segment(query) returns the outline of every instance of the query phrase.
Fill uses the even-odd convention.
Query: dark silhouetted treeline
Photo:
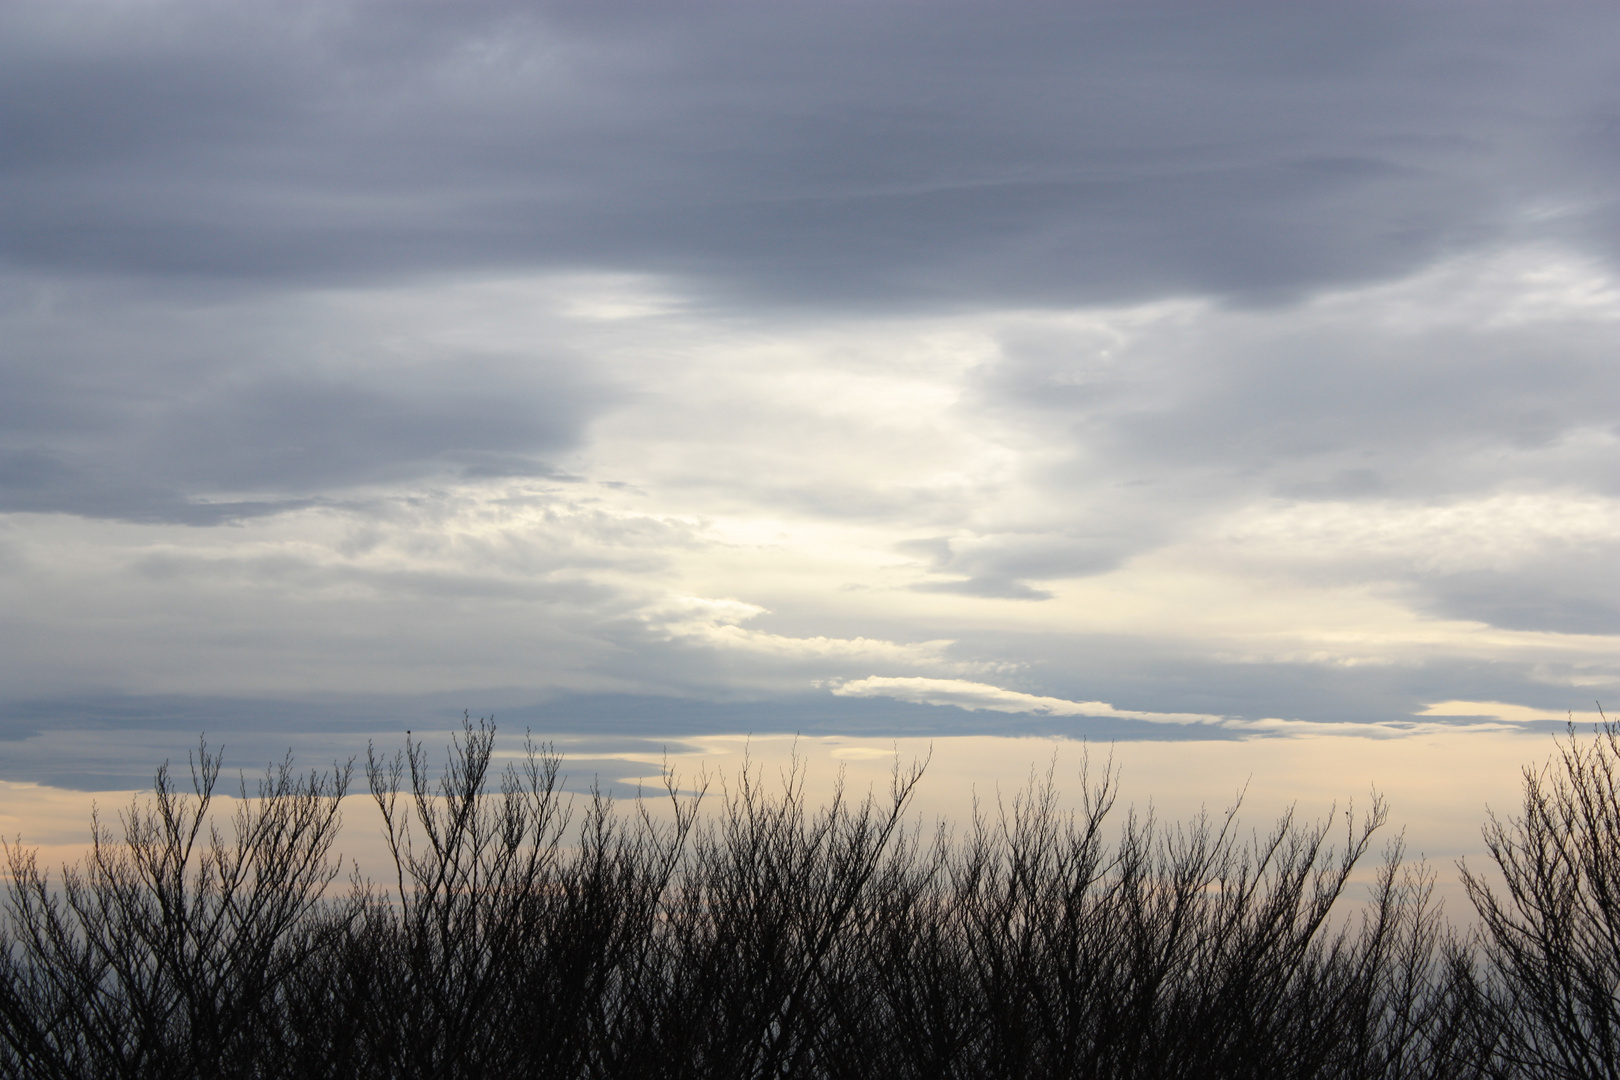
[[[211,810],[221,759],[203,748],[185,792],[161,769],[152,800],[94,828],[94,848],[80,865],[49,876],[29,850],[11,846],[0,986],[0,1076],[33,1078],[354,1077],[1002,1077],[1281,1078],[1620,1077],[1620,730],[1608,724],[1591,740],[1572,733],[1546,768],[1527,771],[1521,813],[1485,825],[1493,869],[1463,868],[1478,927],[1459,933],[1439,915],[1428,871],[1408,864],[1398,841],[1373,850],[1385,808],[1323,824],[1283,818],[1266,834],[1241,832],[1233,813],[1174,824],[1115,809],[1114,776],[1087,779],[1080,810],[1060,810],[1050,778],[952,831],[924,832],[907,810],[922,770],[896,770],[887,797],[807,804],[801,770],[769,789],[747,770],[725,791],[683,795],[670,780],[671,814],[563,794],[557,756],[533,747],[500,775],[492,775],[493,726],[468,722],[439,773],[416,742],[391,761],[370,755],[364,772],[393,852],[392,877],[379,884],[344,876],[334,846],[351,769],[303,775],[284,763],[216,825]],[[1369,900],[1345,896],[1353,868],[1382,858]]]

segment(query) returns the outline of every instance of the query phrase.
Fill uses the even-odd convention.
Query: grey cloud
[[[342,318],[298,306],[314,286],[463,281],[516,268],[657,275],[722,337],[729,317],[797,306],[852,311],[1066,307],[1199,295],[1216,299],[1204,334],[1182,326],[1122,343],[1088,329],[1012,337],[959,407],[963,430],[1042,447],[1006,502],[990,489],[877,490],[861,478],[781,484],[738,440],[735,500],[946,535],[916,545],[937,591],[1035,600],[1046,581],[1103,572],[1254,499],[1429,501],[1507,489],[1616,492],[1612,325],[1422,330],[1314,322],[1300,296],[1401,275],[1458,255],[1538,242],[1615,264],[1619,10],[1612,5],[978,5],[451,5],[21,2],[0,7],[0,340],[0,508],[203,525],[309,506],[355,508],[354,548],[401,510],[360,490],[509,477],[575,484],[568,456],[618,394],[562,345],[485,351],[408,340],[352,290]],[[529,707],[542,684],[639,690],[550,701],[526,714],[556,730],[765,730],[1116,731],[917,705],[747,694],[850,673],[848,659],[758,659],[664,636],[634,612],[640,596],[584,580],[596,565],[636,574],[701,541],[660,523],[595,522],[578,514],[583,537],[468,540],[465,571],[329,570],[288,561],[139,558],[108,572],[129,595],[59,605],[62,615],[17,616],[8,634],[87,679],[178,678],[109,667],[201,658],[220,687],[327,675],[362,687],[532,680],[499,703]],[[1026,637],[836,611],[802,615],[804,636],[959,637],[951,662],[1025,661],[1027,690],[1153,711],[1384,721],[1457,693],[1560,707],[1560,691],[1523,665],[1361,667],[1222,662],[1170,641],[1048,634]],[[1428,613],[1579,633],[1615,626],[1606,552],[1465,572],[1388,571],[1400,596]],[[141,729],[168,708],[179,730],[229,721],[273,739],[357,715],[385,725],[384,704],[324,703],[285,726],[251,702],[181,698],[84,715],[36,701],[9,730]],[[136,641],[83,614],[119,605],[172,618]],[[66,737],[11,769],[79,753]],[[561,568],[582,580],[511,581]],[[446,714],[495,700],[480,690]]]
[[[1474,620],[1509,629],[1595,635],[1620,635],[1620,541],[1607,550],[1576,559],[1557,558],[1514,572],[1487,570],[1427,576],[1411,590],[1416,607],[1441,617]]]
[[[1331,332],[1294,341],[1259,344],[1248,356],[1229,356],[1205,383],[1198,371],[1188,372],[1195,391],[1161,412],[1121,417],[1121,436],[1135,457],[1219,462],[1235,470],[1265,470],[1282,489],[1318,484],[1323,495],[1338,498],[1359,486],[1362,494],[1430,495],[1490,490],[1511,477],[1602,486],[1610,473],[1595,455],[1573,462],[1550,453],[1567,433],[1609,425],[1601,402],[1620,391],[1620,382],[1594,329],[1561,326],[1544,333],[1474,332],[1459,326],[1447,334],[1334,340]]]
[[[75,12],[36,2],[7,7],[0,79],[0,135],[8,194],[0,252],[17,265],[89,271],[322,280],[489,266],[634,269],[681,276],[713,293],[788,304],[1070,303],[1191,292],[1259,299],[1402,272],[1446,252],[1511,236],[1554,235],[1608,256],[1616,146],[1612,7],[1593,4],[1545,8],[1263,5],[1216,12],[1188,5],[937,5],[924,14],[907,6],[684,5],[681,9],[335,4],[297,13],[276,5],[191,5]]]
[[[1102,314],[1078,323],[1033,321],[1002,332],[1000,357],[982,368],[961,413],[975,425],[1000,425],[1045,448],[1022,479],[1041,500],[1048,527],[1027,536],[986,524],[971,550],[954,540],[948,557],[931,551],[934,568],[1035,588],[1044,580],[1106,572],[1136,554],[1196,534],[1220,516],[1260,502],[1367,502],[1414,507],[1443,505],[1504,492],[1618,493],[1612,401],[1620,400],[1620,371],[1612,362],[1613,327],[1603,307],[1552,307],[1517,320],[1495,318],[1517,289],[1477,269],[1431,285],[1411,284],[1414,313],[1393,314],[1378,299],[1260,313],[1213,308],[1162,318]],[[1612,551],[1573,558],[1549,537],[1545,551],[1520,553],[1494,578],[1508,592],[1495,604],[1485,577],[1445,578],[1441,571],[1389,564],[1343,570],[1393,576],[1423,610],[1519,628],[1581,630],[1612,625],[1601,586]],[[1514,582],[1534,579],[1541,598],[1523,597]],[[969,571],[961,559],[968,549],[978,569]]]
[[[1513,702],[1545,709],[1551,718],[1590,708],[1593,697],[1607,698],[1620,683],[1620,664],[1610,659],[1584,666],[1449,657],[1403,658],[1396,663],[1352,664],[1274,659],[1237,660],[1213,656],[1198,643],[1158,640],[1149,645],[1135,635],[1114,633],[1058,634],[969,628],[958,634],[956,656],[1017,656],[1026,662],[1020,670],[982,679],[1014,690],[1075,700],[1103,700],[1120,707],[1147,711],[1215,714],[1250,719],[1277,717],[1324,723],[1347,723],[1408,720],[1431,704],[1454,699]]]
[[[307,377],[274,377],[211,388],[169,410],[148,443],[169,474],[211,488],[317,490],[420,473],[426,463],[501,450],[521,449],[541,452],[568,447],[578,436],[581,422],[588,413],[589,397],[567,371],[504,372],[476,362],[451,364],[424,377],[389,378],[382,386]]]
[[[121,467],[122,463],[35,447],[19,450],[0,450],[0,512],[62,513],[149,523],[164,522],[192,525],[209,525],[280,513],[313,505],[310,499],[194,501],[180,490],[152,483],[140,473]],[[121,456],[115,450],[105,457],[115,459]]]
[[[1319,477],[1280,481],[1277,490],[1280,495],[1306,500],[1332,500],[1351,499],[1388,494],[1391,485],[1385,476],[1377,470],[1366,467],[1337,469]]]
[[[904,542],[898,548],[904,552],[926,556],[932,573],[947,576],[913,584],[914,590],[980,597],[1027,600],[1048,600],[1055,594],[1029,585],[1028,579],[1043,580],[1087,576],[1115,569],[1144,538],[1128,531],[1085,531],[1075,529],[1040,532],[980,534],[958,540],[942,538]]]
[[[586,426],[616,394],[566,354],[513,355],[418,343],[390,344],[398,332],[372,315],[341,323],[278,293],[225,303],[172,290],[133,294],[92,284],[26,283],[12,279],[10,301],[0,320],[10,342],[0,366],[0,511],[58,512],[129,520],[208,524],[308,506],[364,484],[445,481],[499,476],[568,479],[552,459],[576,445]]]
[[[337,587],[351,596],[386,597],[391,603],[432,602],[476,602],[507,605],[554,605],[569,610],[611,608],[620,598],[612,588],[580,580],[519,579],[487,573],[428,571],[381,571],[349,568],[335,569],[307,564],[285,557],[230,560],[187,558],[167,554],[142,557],[130,563],[131,573],[159,581],[183,578],[191,585],[203,584],[269,587],[307,594]],[[570,560],[568,569],[576,569],[581,560]],[[347,612],[352,619],[355,605]]]
[[[944,593],[984,598],[1026,600],[1050,600],[1054,594],[1049,591],[1034,588],[1014,577],[982,575],[959,580],[921,582],[910,587],[916,591]]]
[[[985,734],[1056,736],[1102,743],[1127,740],[1228,739],[1239,735],[1204,726],[980,712],[880,698],[843,698],[826,693],[716,696],[664,690],[639,693],[564,693],[538,699],[530,692],[483,688],[420,695],[344,695],[238,698],[197,695],[101,695],[0,701],[0,777],[88,790],[143,787],[163,759],[182,761],[200,732],[227,749],[229,764],[251,772],[290,750],[308,766],[363,753],[368,740],[389,751],[411,728],[437,752],[437,738],[458,722],[463,709],[494,717],[512,748],[527,731],[564,751],[574,786],[585,787],[594,771],[610,782],[646,772],[606,756],[617,753],[681,752],[686,737],[721,734],[787,734],[903,737]],[[1515,701],[1547,710],[1546,732],[1561,731],[1564,711],[1590,709],[1589,697],[1543,681],[1525,664],[1438,662],[1372,669],[1303,664],[1224,664],[1193,656],[1145,655],[1116,639],[1045,638],[1024,642],[1031,656],[1052,654],[1024,679],[999,677],[998,682],[1075,699],[1104,699],[1151,711],[1200,711],[1253,719],[1274,716],[1328,723],[1403,721],[1466,685],[1479,700]]]
[[[77,790],[139,789],[150,784],[154,768],[165,761],[184,762],[201,734],[248,775],[290,752],[306,768],[363,755],[369,742],[388,754],[413,730],[435,757],[464,709],[495,718],[505,749],[520,747],[524,731],[562,751],[570,789],[585,790],[595,777],[610,785],[647,775],[648,764],[613,759],[613,754],[681,754],[684,738],[714,734],[892,736],[984,734],[985,715],[947,706],[918,705],[883,698],[847,699],[823,693],[756,700],[714,700],[666,694],[566,694],[539,701],[485,689],[460,693],[250,699],[178,695],[116,695],[0,701],[0,736],[7,752],[0,759],[0,779],[39,782]],[[1133,721],[998,715],[994,719],[998,733],[1110,740],[1148,738],[1226,738],[1226,733]],[[631,796],[633,785],[614,793]]]
[[[469,480],[508,478],[540,478],[567,483],[582,483],[585,478],[562,470],[550,463],[525,455],[495,453],[484,451],[467,451],[454,454],[452,458],[460,464],[462,477]]]
[[[1095,475],[1101,462],[1109,479],[1163,480],[1197,471],[1227,489],[1315,498],[1453,495],[1492,489],[1510,479],[1611,490],[1615,476],[1601,447],[1573,447],[1570,436],[1615,430],[1608,403],[1620,395],[1620,373],[1610,361],[1612,328],[1605,322],[1560,318],[1527,327],[1473,327],[1461,311],[1439,328],[1358,325],[1354,314],[1320,321],[1304,311],[1261,324],[1209,314],[1191,335],[1181,326],[1124,343],[1099,341],[1094,331],[1082,331],[1068,344],[1050,334],[1027,345],[1014,334],[1005,361],[984,374],[987,399],[1038,417],[1077,447],[1074,476]]]

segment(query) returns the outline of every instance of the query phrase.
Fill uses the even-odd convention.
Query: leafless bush
[[[1235,811],[1171,829],[1131,814],[1113,847],[1104,840],[1104,822],[1115,801],[1112,775],[1092,786],[1079,813],[1060,813],[1049,774],[991,819],[978,815],[966,844],[940,852],[931,896],[893,939],[900,960],[886,970],[895,1029],[916,1075],[1007,1076],[1442,1076],[1452,1059],[1438,958],[1443,936],[1424,877],[1399,876],[1400,848],[1393,848],[1358,932],[1328,930],[1328,916],[1385,815],[1380,804],[1357,826],[1347,818],[1344,847],[1331,851],[1325,825],[1300,827],[1286,816],[1267,837],[1239,841]]]
[[[1485,877],[1463,868],[1464,882],[1484,924],[1484,949],[1496,978],[1491,1004],[1495,1022],[1504,1034],[1503,1054],[1507,1061],[1549,1077],[1620,1078],[1620,726],[1605,718],[1591,743],[1581,738],[1572,724],[1555,757],[1541,769],[1525,768],[1521,814],[1505,820],[1492,813],[1484,831],[1488,852],[1503,877],[1501,893]]]
[[[252,798],[244,785],[226,835],[211,823],[209,814],[221,760],[204,745],[191,765],[191,795],[178,792],[166,766],[158,771],[151,804],[137,803],[120,815],[121,838],[96,818],[90,852],[78,868],[66,868],[56,889],[31,852],[9,845],[8,931],[0,996],[9,1071],[29,1077],[275,1076],[301,1050],[298,1033],[281,1024],[294,976],[343,938],[354,908],[321,904],[323,892],[340,870],[330,851],[339,827],[339,805],[350,771],[299,776],[287,760],[261,780]]]
[[[388,1076],[531,1075],[541,1064],[560,1075],[584,1075],[614,1058],[626,1028],[634,1028],[650,960],[649,946],[664,895],[694,820],[696,800],[682,802],[670,781],[675,823],[660,827],[643,806],[630,822],[619,819],[604,796],[592,794],[573,850],[563,849],[573,807],[561,798],[558,757],[529,743],[523,758],[500,775],[498,794],[486,790],[495,730],[489,723],[467,721],[435,786],[422,745],[412,742],[391,763],[369,756],[367,773],[397,870],[392,902],[367,905],[358,968],[365,970],[367,1010],[363,1057]],[[408,778],[408,808],[400,806],[401,785]]]
[[[160,770],[153,802],[125,813],[119,839],[97,822],[91,855],[53,884],[29,852],[12,846],[0,1000],[0,1075],[23,1077],[1305,1077],[1338,1078],[1613,1076],[1615,958],[1616,732],[1593,748],[1571,740],[1553,771],[1528,774],[1525,817],[1488,825],[1487,838],[1510,886],[1505,901],[1469,876],[1486,928],[1481,944],[1455,936],[1433,902],[1433,876],[1391,841],[1365,903],[1347,899],[1352,872],[1368,859],[1386,809],[1311,824],[1287,815],[1262,834],[1241,829],[1236,809],[1170,826],[1132,811],[1114,826],[1115,774],[1083,777],[1080,806],[1063,810],[1050,773],[953,831],[925,831],[908,813],[923,767],[895,768],[888,792],[811,804],[798,765],[775,787],[747,768],[708,803],[667,780],[670,815],[564,794],[558,755],[533,743],[497,774],[493,724],[466,719],[438,773],[416,740],[391,760],[369,753],[365,775],[393,858],[391,881],[325,896],[340,867],[331,850],[350,770],[300,778],[285,763],[239,804],[227,835],[206,824],[220,761],[204,749],[185,797]]]

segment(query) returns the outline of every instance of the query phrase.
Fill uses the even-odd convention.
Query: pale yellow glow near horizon
[[[1507,703],[1491,701],[1469,701],[1453,700],[1432,704],[1416,715],[1439,717],[1492,717],[1504,721],[1521,723],[1562,719],[1577,725],[1600,723],[1606,718],[1604,710],[1567,710],[1563,714]]]
[[[927,758],[929,765],[915,796],[915,813],[921,822],[947,821],[962,835],[976,803],[991,816],[1049,768],[1064,806],[1080,806],[1082,766],[1088,763],[1093,783],[1111,763],[1119,775],[1112,834],[1117,834],[1130,808],[1153,811],[1164,824],[1186,823],[1201,812],[1220,815],[1242,794],[1242,834],[1265,833],[1292,807],[1299,822],[1314,822],[1352,808],[1359,819],[1376,791],[1389,805],[1389,821],[1355,878],[1370,882],[1384,844],[1404,836],[1408,860],[1425,859],[1436,876],[1437,892],[1454,922],[1470,922],[1472,910],[1460,885],[1456,863],[1464,857],[1476,872],[1491,870],[1480,833],[1489,811],[1508,818],[1518,811],[1524,768],[1541,766],[1556,749],[1552,736],[1504,727],[1493,731],[1442,732],[1383,739],[1340,734],[1213,741],[1085,743],[1070,739],[969,736],[935,738],[767,737],[721,736],[681,740],[699,751],[668,758],[688,784],[705,767],[715,782],[734,777],[746,758],[770,784],[785,772],[794,753],[804,762],[807,792],[825,797],[842,772],[848,792],[884,796],[897,753],[902,766]],[[661,757],[626,755],[654,767],[641,779],[647,793],[659,792]],[[1335,842],[1343,837],[1343,817],[1333,824]]]
[[[966,736],[898,739],[722,735],[683,739],[671,755],[593,753],[570,760],[566,755],[578,736],[558,738],[570,789],[578,796],[591,786],[590,768],[614,762],[648,767],[640,782],[654,814],[662,814],[662,768],[667,760],[687,790],[706,773],[713,807],[747,762],[773,792],[798,758],[812,807],[826,799],[841,775],[849,795],[885,797],[893,763],[929,762],[913,803],[914,819],[926,827],[943,820],[962,836],[976,805],[991,817],[1049,769],[1064,806],[1079,807],[1085,766],[1094,784],[1111,764],[1119,776],[1113,835],[1133,808],[1174,826],[1204,812],[1219,816],[1242,794],[1241,834],[1264,833],[1291,807],[1300,822],[1315,822],[1352,808],[1359,818],[1376,790],[1390,808],[1382,843],[1404,835],[1409,859],[1427,859],[1453,921],[1467,921],[1470,909],[1457,881],[1456,860],[1466,858],[1475,869],[1489,869],[1480,830],[1489,809],[1506,818],[1517,812],[1524,767],[1540,767],[1556,747],[1546,734],[1512,731],[1473,731],[1381,740],[1338,735],[1217,741],[1088,743],[1065,739]],[[91,806],[116,830],[119,813],[140,793],[70,791],[33,784],[0,781],[0,835],[35,850],[52,873],[81,856],[88,845]],[[338,848],[376,881],[386,879],[386,856],[370,796],[355,793],[345,801],[345,826]],[[635,797],[636,777],[610,785],[620,802]],[[1366,882],[1377,868],[1376,853],[1356,876]],[[216,805],[227,810],[234,801],[220,796]],[[1342,838],[1343,817],[1335,825],[1334,839]]]

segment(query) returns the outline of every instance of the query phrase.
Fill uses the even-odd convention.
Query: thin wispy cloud
[[[1135,719],[1161,723],[1194,724],[1222,724],[1227,718],[1208,714],[1165,713],[1118,709],[1104,702],[1075,701],[1014,691],[987,684],[955,679],[871,676],[832,687],[832,693],[842,696],[882,696],[934,705],[950,705],[970,710],[1045,715]]]

